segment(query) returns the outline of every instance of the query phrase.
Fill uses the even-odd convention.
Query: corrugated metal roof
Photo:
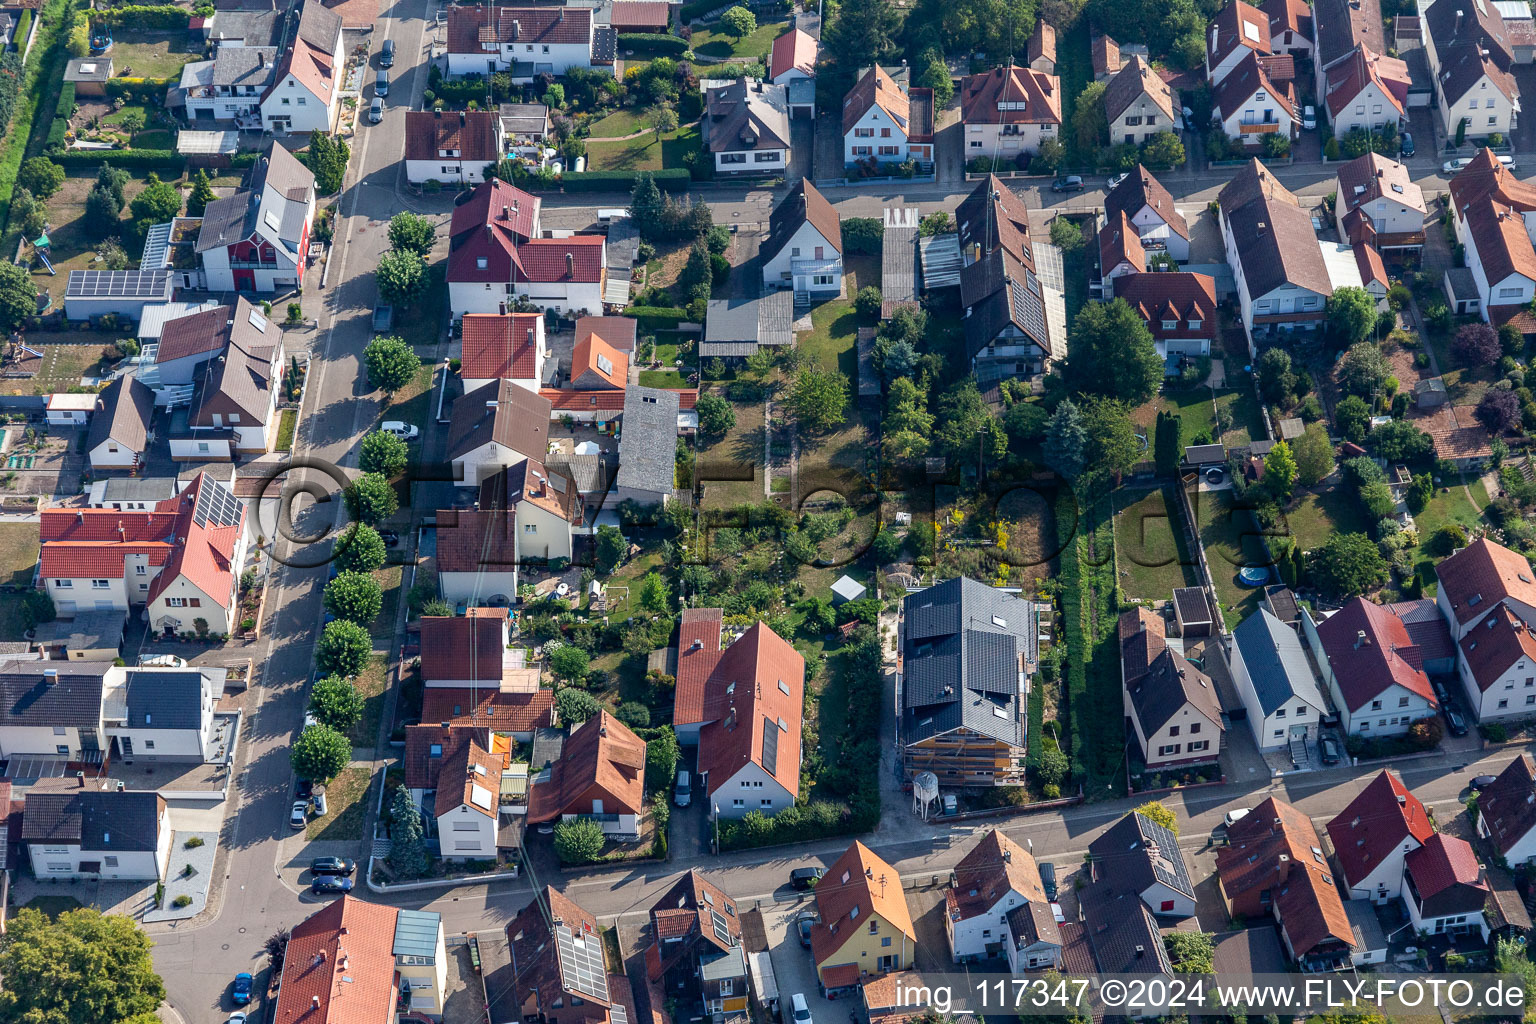
[[[920,268],[925,288],[934,289],[959,286],[962,266],[959,238],[956,233],[919,238]]]

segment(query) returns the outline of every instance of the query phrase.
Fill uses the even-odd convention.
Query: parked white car
[[[814,1024],[805,996],[801,993],[795,993],[791,999],[791,1013],[793,1024]]]
[[[381,431],[404,441],[415,440],[419,435],[419,428],[414,425],[407,424],[402,421],[383,421],[380,427]]]

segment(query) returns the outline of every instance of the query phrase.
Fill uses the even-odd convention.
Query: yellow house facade
[[[898,872],[857,840],[818,882],[815,895],[820,920],[812,929],[812,951],[817,967],[818,979],[824,993],[857,986],[864,978],[914,967],[915,932]]]

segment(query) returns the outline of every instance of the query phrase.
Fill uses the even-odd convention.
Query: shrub
[[[192,905],[193,899],[190,895],[183,894],[176,897],[172,902],[172,906],[179,909]]]
[[[650,173],[658,188],[666,192],[686,192],[691,185],[692,177],[688,170],[679,168],[669,168],[652,172],[610,171],[567,172],[559,180],[565,192],[609,192],[626,191],[632,188],[638,173]]]
[[[606,840],[600,824],[588,818],[575,818],[562,821],[555,826],[553,840],[554,850],[563,864],[576,865],[591,863],[600,857]]]
[[[619,50],[631,50],[647,52],[654,56],[681,56],[688,48],[688,41],[679,37],[655,33],[622,33],[618,35]]]

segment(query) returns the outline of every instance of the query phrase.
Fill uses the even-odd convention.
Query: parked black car
[[[796,918],[795,924],[800,944],[807,949],[811,948],[811,930],[815,920],[814,915],[805,913]]]
[[[1453,707],[1445,706],[1444,711],[1450,733],[1458,737],[1466,735],[1469,730],[1465,719],[1460,712]]]
[[[790,884],[792,888],[799,890],[806,890],[812,888],[817,881],[825,874],[825,869],[818,867],[803,867],[794,869],[790,873]]]
[[[1480,775],[1471,779],[1469,785],[1475,791],[1480,791],[1496,781],[1496,776],[1488,775]]]
[[[1038,866],[1044,889],[1048,901],[1056,901],[1058,894],[1058,886],[1055,865],[1050,862],[1041,862]]]
[[[311,865],[311,872],[316,875],[330,875],[349,876],[353,874],[356,866],[354,861],[350,859],[337,857],[322,857],[314,860]]]
[[[321,895],[330,894],[341,894],[351,892],[354,885],[353,879],[347,877],[335,875],[320,875],[315,878],[311,885],[311,892]]]
[[[1341,756],[1338,740],[1331,736],[1324,735],[1319,742],[1322,764],[1327,765],[1333,765],[1339,763]]]

